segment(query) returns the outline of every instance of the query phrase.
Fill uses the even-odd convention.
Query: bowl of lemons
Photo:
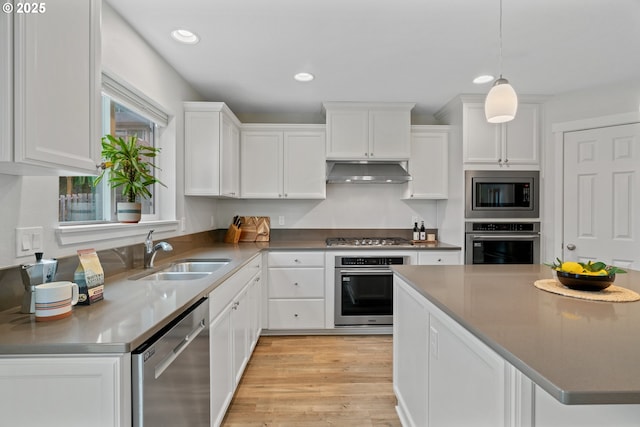
[[[546,264],[556,271],[557,278],[560,283],[568,288],[577,290],[590,291],[600,291],[612,285],[615,280],[616,273],[626,273],[626,271],[618,267],[613,266],[609,266],[602,262],[597,262],[589,261],[585,263],[570,261],[563,262],[559,258],[552,264]]]

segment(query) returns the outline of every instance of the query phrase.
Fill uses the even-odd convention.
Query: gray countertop
[[[75,306],[71,317],[49,322],[36,322],[34,315],[21,314],[18,306],[0,313],[0,355],[35,354],[125,353],[135,349],[196,301],[207,295],[246,263],[256,254],[264,250],[276,251],[283,250],[351,250],[352,248],[327,248],[323,239],[322,240],[276,241],[260,243],[242,243],[238,245],[218,244],[170,257],[164,254],[158,269],[178,259],[191,258],[230,258],[230,263],[206,278],[181,282],[177,281],[133,281],[128,279],[139,275],[146,270],[137,269],[109,277],[105,281],[104,300],[88,306]],[[401,250],[459,250],[460,247],[442,243],[427,246],[384,248]],[[361,252],[370,248],[357,248]]]
[[[532,285],[536,280],[553,278],[553,271],[544,265],[466,265],[462,266],[394,266],[394,271],[426,298],[504,358],[559,401],[566,404],[640,403],[640,302],[613,303],[589,301],[557,295],[540,290]],[[640,271],[616,275],[615,285],[630,289],[640,293]]]

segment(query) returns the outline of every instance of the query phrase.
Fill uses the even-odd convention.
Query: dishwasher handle
[[[205,319],[202,319],[197,327],[188,334],[185,337],[168,355],[155,367],[155,379],[158,379],[163,373],[180,354],[184,351],[194,338],[202,332],[206,328],[206,324]]]

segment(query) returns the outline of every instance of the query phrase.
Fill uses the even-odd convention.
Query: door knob
[[[567,244],[566,248],[571,251],[572,251],[576,249],[576,246],[573,244]]]

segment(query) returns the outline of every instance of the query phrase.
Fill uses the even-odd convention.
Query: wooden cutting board
[[[241,218],[242,224],[240,229],[241,233],[240,238],[241,242],[262,242],[270,240],[270,217],[246,216]]]

